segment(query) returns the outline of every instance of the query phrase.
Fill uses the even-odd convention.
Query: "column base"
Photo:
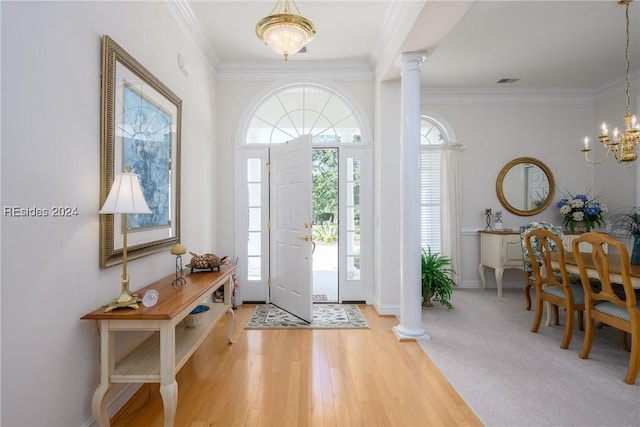
[[[428,341],[431,339],[424,329],[409,329],[405,328],[400,325],[392,327],[393,332],[396,336],[399,341]]]

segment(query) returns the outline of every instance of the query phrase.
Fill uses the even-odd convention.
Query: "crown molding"
[[[455,89],[423,89],[421,92],[423,105],[436,104],[548,104],[592,104],[594,100],[594,91],[589,88],[577,88],[573,89],[563,88],[536,88],[498,89]]]
[[[625,77],[620,77],[620,78],[613,80],[602,85],[594,90],[594,98],[596,102],[602,101],[617,95],[624,94],[626,90],[626,84]],[[640,70],[636,70],[629,73],[630,86],[631,90],[640,88]]]
[[[398,57],[398,53],[401,49],[413,24],[420,14],[421,10],[427,2],[423,0],[419,1],[396,1],[391,3],[390,7],[376,46],[371,55],[371,61],[375,66],[375,74],[381,78],[390,70],[395,69],[394,65]]]
[[[217,71],[219,67],[220,61],[215,52],[214,48],[206,40],[200,24],[188,3],[187,0],[164,0],[164,3],[167,8],[187,37],[190,42],[197,48],[209,66],[214,76],[217,76]]]
[[[518,104],[569,105],[591,104],[605,100],[617,95],[624,94],[626,89],[625,77],[621,77],[594,88],[532,88],[494,89],[472,88],[467,89],[459,88],[449,88],[435,89],[423,88],[421,92],[423,105],[436,104]],[[630,86],[633,92],[640,88],[640,70],[630,71]]]
[[[232,63],[222,65],[217,69],[216,80],[221,81],[273,81],[294,76],[301,78],[306,75],[321,76],[337,81],[373,81],[374,77],[373,67],[366,61],[310,61],[284,64],[280,62],[274,63]]]

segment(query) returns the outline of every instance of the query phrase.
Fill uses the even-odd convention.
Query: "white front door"
[[[269,160],[270,168],[270,274],[270,302],[308,322],[312,322],[312,261],[311,220],[312,212],[311,157],[312,135],[304,135],[289,142],[275,145],[270,148]]]

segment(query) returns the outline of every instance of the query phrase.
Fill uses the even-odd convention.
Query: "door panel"
[[[271,242],[270,273],[271,284],[270,297],[272,303],[308,322],[312,321],[312,286],[311,197],[311,135],[305,135],[286,143],[274,145],[270,148],[270,215],[271,221],[270,238]]]

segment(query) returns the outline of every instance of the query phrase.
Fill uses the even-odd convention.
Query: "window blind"
[[[440,197],[441,193],[440,184],[440,173],[441,151],[439,146],[434,146],[422,145],[421,150],[420,173],[421,224],[421,246],[425,248],[429,247],[432,252],[440,252],[441,248],[441,233],[440,218],[441,204]]]

